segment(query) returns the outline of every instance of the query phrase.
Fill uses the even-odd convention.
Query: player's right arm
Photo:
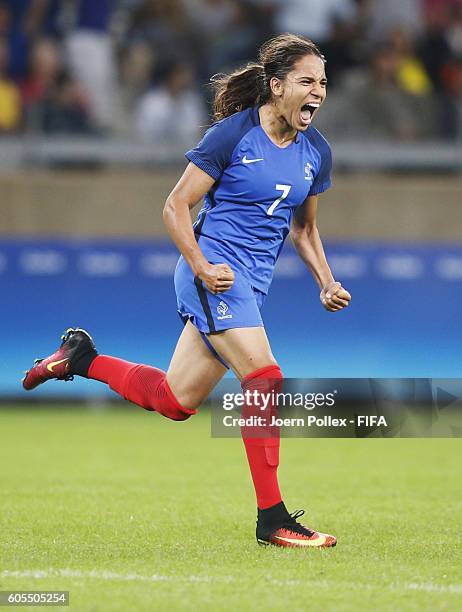
[[[215,180],[191,161],[186,168],[182,176],[168,197],[163,212],[164,222],[171,237],[195,275],[201,280],[209,291],[215,294],[229,290],[234,282],[234,275],[228,264],[210,264],[202,253],[195,237],[190,212],[213,186]]]

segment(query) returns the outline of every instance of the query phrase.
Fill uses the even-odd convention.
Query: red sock
[[[258,508],[262,510],[270,507],[282,501],[277,475],[277,471],[279,463],[279,451],[280,445],[279,428],[275,427],[268,429],[258,427],[242,427],[242,434],[256,494]],[[242,380],[243,391],[257,391],[265,393],[277,392],[280,388],[283,376],[279,366],[268,366],[255,371]],[[260,407],[253,405],[246,405],[243,411],[242,417],[261,414]]]
[[[102,355],[98,355],[92,362],[88,371],[88,377],[108,384],[110,388],[126,399],[150,411],[156,411],[173,420],[185,420],[198,411],[182,407],[177,401],[166,380],[166,373],[154,367],[134,363],[113,357]]]

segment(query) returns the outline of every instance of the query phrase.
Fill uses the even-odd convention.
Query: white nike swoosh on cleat
[[[316,547],[320,546],[326,542],[327,538],[324,536],[319,535],[317,538],[309,540],[298,539],[288,538],[278,536],[274,536],[274,539],[301,546]]]
[[[247,159],[247,158],[245,155],[242,160],[244,164],[249,164],[261,161],[264,161],[264,158],[251,159]]]

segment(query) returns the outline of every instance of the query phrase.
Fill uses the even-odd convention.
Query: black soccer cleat
[[[61,338],[62,342],[60,347],[49,357],[42,359],[36,359],[33,366],[26,374],[22,382],[24,389],[29,391],[50,379],[63,380],[68,381],[73,379],[74,375],[87,376],[89,366],[93,360],[98,354],[90,334],[84,330],[79,328],[69,328]]]
[[[282,501],[280,503],[266,510],[258,510],[258,515],[256,533],[257,543],[264,545],[270,545],[284,547],[307,548],[324,548],[336,546],[337,540],[335,536],[314,531],[297,522],[297,519],[305,513],[302,509],[290,515]]]

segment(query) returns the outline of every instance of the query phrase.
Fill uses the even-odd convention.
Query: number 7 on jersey
[[[276,188],[277,191],[282,191],[282,195],[274,201],[268,209],[267,211],[267,215],[271,216],[278,205],[285,199],[286,199],[291,189],[291,185],[276,184],[275,188]]]

